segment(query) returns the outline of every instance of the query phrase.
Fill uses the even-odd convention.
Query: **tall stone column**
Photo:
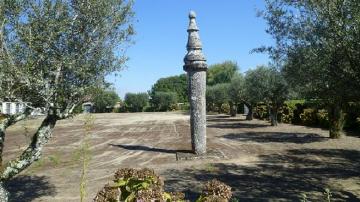
[[[202,46],[198,32],[199,30],[196,24],[196,14],[192,10],[189,14],[190,21],[189,26],[187,30],[188,34],[187,51],[188,51],[184,59],[185,64],[183,67],[186,72],[187,72],[189,85],[188,88],[189,93],[190,111],[191,137],[192,149],[195,154],[202,154],[206,153],[206,73],[207,67],[206,60],[202,52]]]

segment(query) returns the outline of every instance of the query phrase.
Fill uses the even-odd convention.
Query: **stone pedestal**
[[[189,87],[188,85],[190,108],[191,139],[192,145],[192,149],[194,153],[200,155],[206,153],[206,73],[207,67],[206,60],[202,52],[202,46],[198,32],[199,30],[197,26],[195,21],[196,15],[192,10],[189,15],[190,21],[188,29],[188,34],[187,53],[184,59],[185,64],[183,69],[188,73],[189,81]]]

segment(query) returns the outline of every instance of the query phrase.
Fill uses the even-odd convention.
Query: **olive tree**
[[[54,128],[58,120],[65,119],[71,115],[75,107],[82,102],[87,90],[95,86],[101,86],[104,82],[104,77],[111,72],[121,70],[126,59],[123,51],[128,45],[134,32],[131,25],[133,13],[132,8],[132,2],[113,0],[83,1],[47,0],[41,1],[33,0],[19,0],[15,1],[0,1],[0,100],[20,101],[28,105],[22,114],[8,115],[0,123],[0,158],[3,151],[7,128],[28,116],[34,108],[44,108],[45,117],[35,133],[33,134],[31,142],[18,157],[6,163],[0,161],[1,166],[0,179],[0,201],[8,201],[8,193],[2,184],[18,174],[40,158],[43,147],[51,137]]]
[[[145,107],[149,105],[149,95],[145,92],[143,93],[126,93],[124,100],[127,109],[131,112],[141,112],[143,111]]]
[[[229,97],[230,112],[231,116],[236,116],[237,112],[237,107],[240,103],[244,103],[245,102],[244,98],[245,100],[244,89],[245,91],[244,84],[245,81],[243,75],[239,73],[237,73],[232,77],[231,82],[230,82],[228,91]]]
[[[166,111],[171,110],[172,107],[177,104],[177,94],[174,92],[163,92],[159,91],[161,92],[154,92],[153,96],[152,96],[150,101],[155,111]]]
[[[277,123],[277,116],[279,108],[281,107],[288,96],[288,87],[286,82],[281,73],[274,68],[270,68],[265,66],[260,66],[253,70],[249,70],[246,74],[245,79],[245,88],[246,100],[253,105],[259,102],[265,102],[268,107],[269,112],[270,116],[271,125],[276,127]]]
[[[229,83],[234,75],[235,75],[238,69],[238,67],[237,63],[230,61],[226,61],[221,63],[210,65],[207,71],[207,85],[211,86],[222,83]]]
[[[228,83],[220,83],[213,86],[207,86],[206,93],[206,99],[207,101],[208,109],[212,109],[214,105],[216,108],[217,106],[218,112],[219,113],[221,113],[221,108],[222,104],[230,102],[229,101],[229,93],[228,95],[230,84]]]
[[[360,96],[360,6],[360,1],[356,0],[302,0],[298,1],[286,0],[267,0],[266,10],[262,14],[268,24],[267,32],[273,36],[276,41],[275,46],[262,48],[265,51],[269,51],[271,56],[282,63],[282,70],[289,84],[295,89],[299,89],[302,94],[309,98],[316,99],[323,102],[329,106],[329,111],[330,129],[329,133],[331,138],[340,138],[344,119],[343,109],[350,101],[358,101]]]

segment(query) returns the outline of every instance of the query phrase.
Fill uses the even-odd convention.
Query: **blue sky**
[[[190,10],[194,10],[197,14],[197,23],[200,30],[200,35],[203,45],[203,51],[207,59],[209,65],[229,60],[237,62],[242,72],[262,64],[267,64],[269,61],[267,54],[250,53],[251,50],[262,45],[269,45],[274,42],[269,35],[265,33],[266,23],[262,18],[256,17],[257,10],[265,8],[263,0],[148,0],[135,0],[134,10],[136,14],[134,26],[137,33],[134,37],[135,44],[130,47],[127,51],[127,55],[130,59],[127,63],[127,68],[120,72],[120,76],[108,76],[107,80],[113,83],[117,93],[123,98],[126,92],[146,92],[160,78],[184,73],[182,68],[183,64],[183,58],[186,53],[188,14]]]

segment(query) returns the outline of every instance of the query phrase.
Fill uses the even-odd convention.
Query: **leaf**
[[[125,200],[125,202],[130,202],[134,201],[135,197],[135,193],[133,191]]]
[[[165,192],[163,194],[163,198],[165,201],[169,201],[170,202],[171,200],[171,195],[169,193]]]
[[[121,179],[123,180],[118,180],[115,184],[116,187],[120,187],[124,186],[129,182],[127,180]]]
[[[148,182],[142,182],[141,185],[143,189],[147,189],[150,185],[150,183]]]

